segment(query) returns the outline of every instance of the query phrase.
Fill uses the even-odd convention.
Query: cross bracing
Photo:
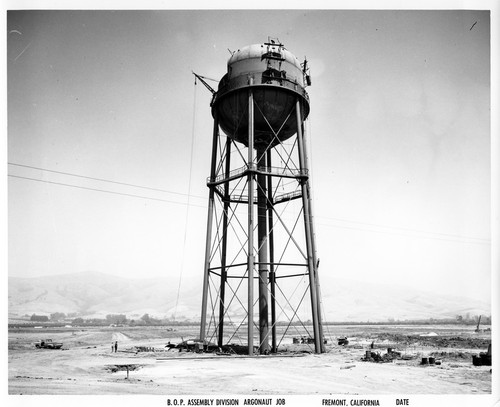
[[[248,346],[249,354],[253,354],[254,345],[262,353],[275,352],[299,326],[314,339],[315,352],[322,352],[320,339],[322,335],[318,320],[319,306],[317,299],[316,261],[309,201],[309,172],[304,157],[302,134],[303,127],[299,100],[288,112],[281,126],[271,126],[261,106],[250,97],[247,107],[248,115],[242,109],[235,131],[242,125],[244,116],[248,119],[249,137],[247,146],[237,141],[234,134],[226,134],[219,128],[216,113],[214,117],[214,126],[212,158],[212,171],[206,182],[210,192],[203,307],[200,338],[219,347],[234,344]],[[254,145],[252,137],[252,119],[254,109],[259,112],[269,127],[269,139],[264,143],[261,138]],[[285,141],[280,133],[286,122],[295,115],[300,129],[295,137]],[[313,328],[309,327],[312,314]],[[310,296],[311,302],[305,301]]]

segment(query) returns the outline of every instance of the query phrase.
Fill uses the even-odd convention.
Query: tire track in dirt
[[[131,341],[131,338],[128,336],[120,332],[113,332],[112,335],[112,340],[114,341],[123,342],[127,342]]]

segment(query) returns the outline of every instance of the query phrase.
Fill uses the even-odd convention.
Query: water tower
[[[248,354],[253,355],[256,348],[262,354],[276,352],[286,334],[290,337],[299,325],[318,354],[324,351],[314,230],[311,209],[310,181],[304,132],[304,123],[310,111],[309,98],[305,88],[311,84],[306,60],[302,63],[277,40],[269,39],[267,43],[250,45],[235,51],[228,60],[226,73],[219,82],[217,91],[212,90],[211,112],[213,117],[213,139],[210,176],[207,181],[209,196],[200,339],[206,342],[215,343],[220,347],[230,343],[239,343],[248,347]],[[203,77],[196,75],[209,88]]]

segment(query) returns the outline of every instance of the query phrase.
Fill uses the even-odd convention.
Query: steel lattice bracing
[[[232,343],[247,346],[249,354],[253,354],[255,345],[261,353],[276,352],[285,335],[293,331],[296,323],[306,326],[311,319],[313,329],[309,334],[314,340],[315,352],[323,352],[322,333],[318,294],[317,264],[311,208],[308,169],[303,131],[302,98],[297,96],[283,120],[283,125],[295,117],[298,133],[284,142],[280,136],[280,127],[269,125],[270,140],[263,142],[254,139],[253,122],[256,111],[266,121],[266,116],[261,102],[255,100],[250,86],[246,106],[241,107],[241,120],[248,129],[248,147],[236,141],[234,135],[224,133],[220,128],[216,113],[214,119],[211,173],[207,181],[209,189],[209,201],[200,340],[221,346]]]

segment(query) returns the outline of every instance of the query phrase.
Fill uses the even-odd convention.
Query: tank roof
[[[279,44],[273,44],[269,45],[265,44],[251,44],[240,49],[233,53],[227,62],[228,66],[238,61],[246,59],[255,58],[260,58],[269,51],[273,51],[280,52],[283,58],[288,62],[294,65],[300,69],[301,67],[299,60],[289,51],[283,46]]]

